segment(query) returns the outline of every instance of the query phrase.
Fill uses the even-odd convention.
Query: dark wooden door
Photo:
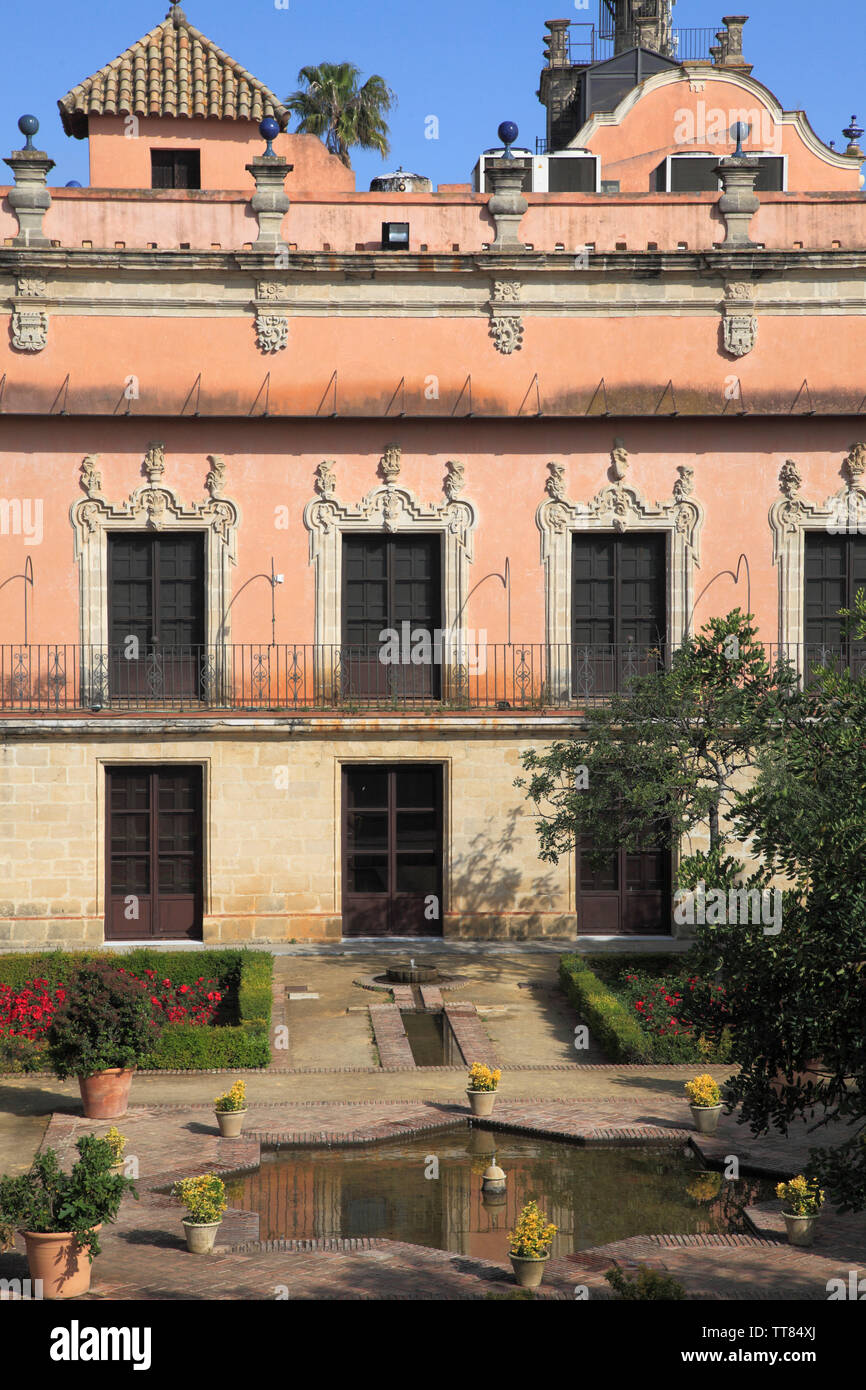
[[[652,847],[635,852],[623,850],[609,852],[601,868],[592,867],[585,851],[577,850],[577,935],[666,935],[671,933],[671,865],[669,851]]]
[[[113,698],[132,701],[149,700],[186,700],[199,698],[204,647],[204,537],[199,532],[167,537],[142,533],[109,536],[109,605],[110,691]]]
[[[579,697],[622,689],[632,676],[657,668],[666,639],[666,536],[652,533],[634,536],[574,534],[572,546],[572,626],[574,694]]]
[[[812,532],[805,535],[804,578],[804,634],[807,668],[820,664],[850,665],[858,676],[866,670],[866,642],[852,640],[845,620],[839,616],[840,610],[853,608],[858,590],[866,590],[866,535],[833,535],[823,532]]]
[[[107,905],[106,938],[122,940],[202,938],[202,787],[200,767],[119,767],[107,769]]]
[[[392,767],[370,766],[343,768],[343,936],[430,936],[442,934],[442,772],[439,766],[407,764]]]
[[[343,537],[343,565],[341,683],[343,695],[411,698],[438,698],[441,688],[441,665],[435,659],[434,637],[442,618],[440,563],[441,544],[438,537],[360,535]],[[397,632],[400,642],[400,663],[383,662],[383,631]],[[413,646],[417,656],[424,656],[424,643],[412,642],[412,634],[427,633],[430,661],[413,660]]]

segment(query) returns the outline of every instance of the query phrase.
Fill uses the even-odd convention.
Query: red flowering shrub
[[[0,983],[0,1037],[20,1037],[36,1040],[42,1036],[52,1021],[56,1006],[66,999],[66,989],[61,986],[50,992],[47,980],[37,979],[25,982],[23,989],[15,989],[9,985]]]
[[[206,1026],[214,1023],[223,996],[216,981],[201,977],[192,984],[174,985],[169,978],[159,979],[153,969],[145,969],[142,982],[151,990],[151,1001],[155,1011],[166,1023],[183,1023]]]
[[[642,1027],[653,1039],[655,1060],[688,1061],[726,1061],[730,1048],[730,1038],[724,1033],[728,1012],[724,987],[699,980],[698,975],[661,977],[640,973],[630,973],[623,976],[619,987],[629,1000]],[[700,996],[703,1014],[712,1018],[712,1027],[705,1030],[697,1028],[690,1018],[690,1006],[693,996]]]
[[[57,1008],[67,997],[66,988],[62,985],[50,992],[46,979],[27,981],[21,989],[0,983],[0,1038],[23,1038],[40,1044],[52,1022]],[[119,967],[118,972],[150,988],[154,1013],[164,1023],[186,1023],[205,1026],[214,1023],[223,996],[216,981],[201,977],[192,984],[175,985],[167,978],[158,980],[153,970],[145,970],[143,980]]]

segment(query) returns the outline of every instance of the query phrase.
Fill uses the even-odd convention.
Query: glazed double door
[[[202,939],[202,783],[200,767],[172,767],[119,767],[107,769],[107,887],[106,938],[114,940],[167,939]]]
[[[408,764],[389,767],[377,765],[343,768],[343,935],[353,937],[397,936],[402,937],[442,935],[442,771],[440,766]]]

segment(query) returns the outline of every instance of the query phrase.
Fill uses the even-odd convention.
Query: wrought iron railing
[[[568,31],[568,49],[570,62],[575,65],[587,65],[613,58],[615,43],[613,35],[602,32],[594,22],[572,21]],[[717,43],[717,31],[708,27],[688,28],[675,28],[672,33],[673,57],[681,63],[711,59],[710,49]]]
[[[57,644],[0,646],[0,712],[11,713],[203,711],[246,712],[353,711],[369,709],[444,712],[451,710],[497,711],[574,709],[603,702],[637,677],[670,662],[670,649],[664,646],[511,643],[484,645],[450,641],[430,658],[422,649],[406,652],[406,662],[383,661],[384,648],[309,644],[259,644],[141,649],[135,658],[122,648]],[[766,646],[768,662],[789,661],[801,674],[819,665],[846,667],[866,676],[866,644],[832,647],[790,644]]]

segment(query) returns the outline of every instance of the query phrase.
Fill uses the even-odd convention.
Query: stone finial
[[[723,61],[725,66],[747,69],[751,72],[752,65],[746,63],[743,54],[743,30],[749,16],[739,15],[723,17],[723,23],[726,27],[724,42],[725,53]]]
[[[523,245],[518,234],[520,224],[529,206],[522,192],[523,170],[510,161],[487,169],[487,180],[494,191],[487,204],[488,212],[494,220],[496,236],[491,248],[496,251],[523,250]]]
[[[335,497],[337,479],[333,469],[335,465],[333,460],[327,460],[317,464],[316,473],[315,488],[318,494],[325,500],[331,500]]]
[[[162,482],[165,472],[165,445],[160,442],[152,442],[148,447],[144,461],[144,471],[150,484],[157,485]]]
[[[17,218],[18,232],[11,244],[17,247],[50,247],[50,240],[43,232],[43,218],[52,201],[47,186],[47,176],[56,165],[46,153],[33,147],[32,136],[38,132],[39,124],[35,117],[24,116],[19,122],[19,127],[26,136],[25,148],[13,152],[3,161],[13,170],[15,185],[8,194],[8,201]]]
[[[256,190],[249,201],[258,223],[258,236],[254,249],[262,251],[288,251],[288,246],[282,236],[282,223],[290,207],[290,201],[284,187],[286,177],[294,168],[283,156],[261,155],[245,166],[255,180]]]
[[[571,67],[568,33],[571,21],[564,19],[545,21],[545,26],[550,32],[545,38],[545,56],[549,67]]]
[[[395,483],[401,471],[401,459],[402,451],[399,445],[391,444],[386,446],[379,465],[379,472],[387,484]]]
[[[756,245],[749,238],[750,224],[761,203],[755,192],[755,185],[760,169],[759,160],[742,155],[734,155],[722,159],[715,169],[722,182],[723,190],[718,203],[719,210],[725,220],[726,232],[725,247],[729,249],[751,249]]]
[[[849,488],[853,490],[859,486],[861,478],[866,470],[866,444],[860,442],[853,446],[843,465]]]
[[[205,489],[213,499],[222,493],[226,472],[226,465],[223,456],[208,455],[208,461],[211,466],[205,480]]]
[[[780,491],[789,501],[794,499],[799,491],[802,484],[802,477],[798,466],[793,460],[787,459],[780,468],[779,483]]]
[[[856,115],[852,115],[850,125],[843,130],[843,134],[849,142],[845,154],[862,162],[866,157],[859,143],[864,133],[863,128],[859,126]]]
[[[88,455],[83,460],[80,466],[80,484],[88,498],[97,498],[101,497],[102,477],[96,466],[100,455]]]
[[[460,461],[448,460],[446,464],[447,474],[443,482],[443,489],[449,501],[455,501],[464,487],[464,466]]]
[[[629,455],[621,438],[616,438],[611,452],[611,472],[616,482],[620,482],[625,478],[629,465]]]

